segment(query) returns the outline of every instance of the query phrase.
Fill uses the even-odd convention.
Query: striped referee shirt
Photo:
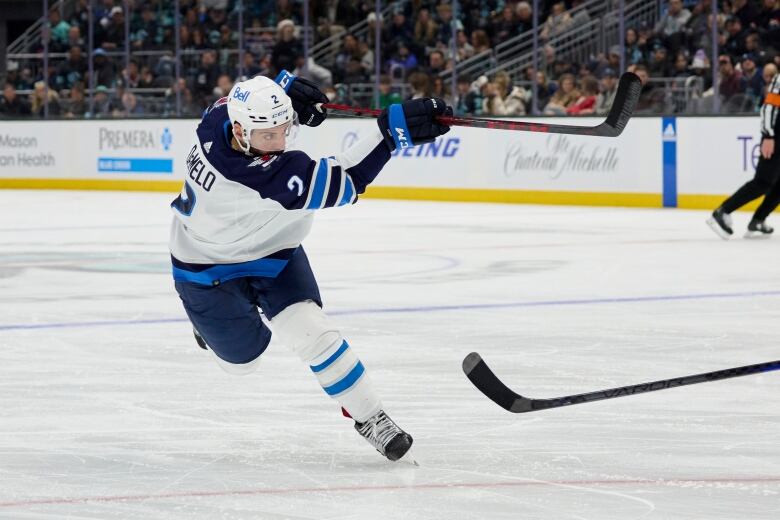
[[[768,138],[774,138],[779,131],[778,124],[780,120],[777,115],[780,110],[780,74],[776,74],[768,86],[766,95],[760,111],[762,136]]]

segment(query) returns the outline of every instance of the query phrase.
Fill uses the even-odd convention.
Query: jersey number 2
[[[196,201],[196,197],[194,191],[186,181],[184,184],[186,195],[184,198],[181,193],[170,205],[185,216],[190,216],[194,208]]]

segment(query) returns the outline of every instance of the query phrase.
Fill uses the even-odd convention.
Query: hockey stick
[[[585,135],[607,137],[616,137],[620,135],[626,126],[638,101],[641,91],[641,82],[635,74],[627,72],[621,76],[613,103],[605,121],[594,127],[570,125],[564,125],[489,119],[458,117],[441,117],[437,118],[440,123],[449,126],[458,126],[536,132],[560,134]],[[377,109],[362,108],[330,103],[322,105],[329,110],[348,112],[357,117],[378,117],[382,111]]]
[[[513,413],[523,413],[584,403],[667,389],[675,387],[725,379],[772,371],[780,369],[780,360],[663,380],[602,390],[586,393],[546,399],[534,399],[521,396],[504,385],[476,352],[472,352],[464,358],[462,366],[466,375],[481,392],[501,407]]]

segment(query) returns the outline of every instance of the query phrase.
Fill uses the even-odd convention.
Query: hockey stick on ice
[[[476,352],[472,352],[464,358],[462,367],[466,375],[481,392],[501,407],[513,413],[523,413],[627,396],[705,382],[714,381],[772,371],[780,369],[780,360],[692,375],[602,390],[586,393],[546,399],[535,399],[521,396],[504,385]]]
[[[641,82],[635,74],[626,72],[622,75],[620,79],[614,101],[605,121],[594,127],[570,125],[564,125],[491,119],[456,117],[439,117],[438,121],[445,125],[547,133],[596,136],[607,137],[616,137],[620,135],[626,126],[638,101],[641,91]],[[381,114],[381,110],[355,107],[337,104],[323,104],[326,109],[347,112],[358,117],[377,117]]]

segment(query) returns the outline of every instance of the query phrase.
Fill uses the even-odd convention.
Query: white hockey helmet
[[[297,115],[294,111],[291,100],[284,90],[271,79],[263,76],[256,77],[236,83],[228,95],[228,113],[231,123],[239,123],[243,129],[239,145],[245,153],[249,154],[251,149],[264,152],[280,152],[293,141],[298,129]]]

